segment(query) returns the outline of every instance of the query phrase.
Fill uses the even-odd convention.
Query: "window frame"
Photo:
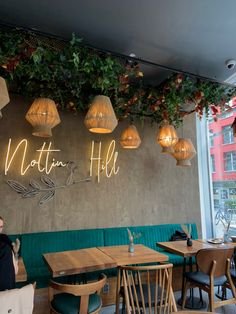
[[[224,172],[235,172],[236,170],[236,152],[234,151],[227,151],[223,153],[224,167]],[[226,169],[226,155],[229,154],[230,154],[231,169]],[[234,155],[235,155],[235,157],[231,157]]]
[[[222,127],[222,135],[223,143],[222,141],[223,145],[235,144],[234,143],[235,141],[234,140],[233,129],[232,131],[231,125],[226,125]],[[226,142],[225,139],[225,135],[228,135],[229,139],[229,142]],[[226,130],[227,128],[227,132]]]

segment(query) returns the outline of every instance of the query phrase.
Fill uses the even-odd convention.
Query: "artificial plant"
[[[142,119],[148,117],[151,122],[161,123],[164,119],[177,126],[182,122],[183,116],[194,111],[201,117],[204,111],[211,112],[214,118],[219,112],[219,108],[228,108],[227,103],[236,92],[236,88],[230,88],[220,84],[189,77],[181,74],[175,74],[157,87],[145,86],[144,76],[137,64],[132,65],[111,55],[82,45],[81,39],[73,35],[69,42],[49,38],[23,30],[1,28],[0,33],[0,73],[8,82],[11,90],[29,98],[47,97],[53,99],[60,110],[69,110],[73,112],[86,111],[91,100],[95,95],[102,94],[110,97],[115,111],[119,119],[136,116]],[[187,110],[183,110],[183,103]]]

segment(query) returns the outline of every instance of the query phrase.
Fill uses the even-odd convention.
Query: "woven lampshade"
[[[233,134],[235,138],[236,136],[236,116],[233,123],[231,126],[233,130]]]
[[[138,132],[135,126],[133,124],[131,125],[130,125],[122,132],[120,140],[120,143],[123,148],[130,149],[134,149],[139,147],[141,143],[141,140]]]
[[[51,137],[52,135],[51,129],[60,123],[60,118],[54,101],[48,98],[37,98],[39,99],[35,99],[27,113],[25,119],[33,126],[33,130],[32,134],[36,136],[43,137]]]
[[[179,166],[191,166],[191,164],[190,160],[196,155],[196,151],[193,145],[191,140],[187,138],[179,138],[179,139],[176,145],[173,147],[174,151],[172,154],[173,156],[177,161],[176,165]]]
[[[0,78],[0,117],[2,117],[1,109],[7,104],[8,104],[10,100],[7,87],[5,80],[1,77]]]
[[[173,126],[169,124],[165,124],[165,125],[161,127],[159,131],[156,139],[157,143],[159,143],[162,148],[162,153],[172,153],[173,151],[172,147],[178,142],[178,136],[174,126]]]
[[[96,96],[91,104],[89,109],[86,115],[84,122],[89,131],[95,133],[110,133],[114,130],[118,123],[117,119],[114,112],[111,102],[109,97],[101,95],[97,95],[99,96]]]

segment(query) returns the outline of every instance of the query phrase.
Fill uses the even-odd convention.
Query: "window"
[[[229,195],[236,197],[236,188],[230,188],[229,191]]]
[[[209,130],[209,143],[210,147],[213,147],[214,145],[214,137],[213,130]]]
[[[228,209],[236,208],[236,138],[233,137],[231,126],[236,116],[236,96],[234,99],[235,103],[231,110],[218,115],[217,121],[210,119],[207,120],[205,115],[201,121],[197,121],[197,133],[199,172],[200,184],[199,184],[201,207],[202,229],[203,236],[208,237],[223,237],[224,225],[227,225],[227,216],[224,216]],[[230,230],[236,232],[236,219],[231,221]],[[219,220],[219,213],[223,215],[221,220]]]
[[[215,172],[216,171],[215,166],[215,156],[213,155],[211,155],[211,172]]]
[[[220,117],[220,119],[225,119],[231,117],[233,114],[232,110],[228,110],[224,112],[223,112]]]
[[[222,131],[223,137],[223,144],[229,144],[234,143],[233,128],[232,130],[231,125],[230,125],[223,127]]]
[[[224,171],[236,171],[236,151],[233,151],[229,152],[225,152],[224,155]]]
[[[225,190],[221,190],[221,199],[228,199],[228,190],[224,189]]]

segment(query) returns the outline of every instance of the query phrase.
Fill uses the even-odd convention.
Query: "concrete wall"
[[[155,142],[157,127],[145,122],[143,126],[138,121],[136,124],[143,142],[138,150],[123,150],[119,144],[119,136],[128,121],[120,122],[113,134],[101,135],[89,133],[83,123],[83,116],[67,112],[60,112],[61,123],[53,129],[53,137],[49,139],[38,138],[31,135],[32,127],[24,118],[31,103],[18,96],[11,96],[12,101],[2,110],[3,116],[0,122],[0,213],[6,220],[6,233],[20,233],[74,229],[110,227],[114,226],[145,225],[171,223],[181,223],[195,220],[200,230],[200,213],[198,180],[197,157],[193,158],[191,168],[175,167],[176,162],[171,156],[161,154],[161,148]],[[92,177],[91,182],[75,184],[64,188],[57,189],[54,198],[42,206],[37,205],[43,193],[31,198],[23,198],[6,184],[6,180],[15,180],[23,184],[28,188],[30,179],[40,182],[41,174],[34,168],[30,168],[24,176],[20,175],[20,166],[23,149],[17,153],[7,175],[4,174],[7,147],[9,138],[12,138],[12,152],[18,142],[24,138],[28,139],[28,146],[26,154],[26,162],[37,158],[38,153],[35,151],[40,148],[45,140],[48,144],[52,140],[52,147],[62,151],[53,153],[52,157],[58,160],[66,161],[73,161],[79,167],[74,179],[78,180],[89,176],[91,141],[102,141],[102,155],[106,150],[108,145],[112,139],[116,140],[116,150],[119,154],[117,161],[120,173],[107,179],[101,172],[101,182],[97,183],[96,178]],[[190,137],[196,147],[195,119],[193,115],[186,118],[183,129],[184,136]],[[54,181],[57,186],[65,184],[69,171],[65,168],[55,168],[49,175]],[[44,183],[39,184],[44,188]],[[180,135],[182,130],[178,130]]]

